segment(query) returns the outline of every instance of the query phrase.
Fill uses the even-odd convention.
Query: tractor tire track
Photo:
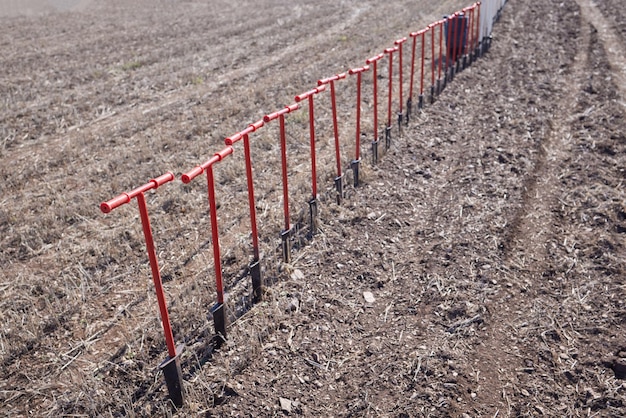
[[[576,159],[572,123],[580,116],[579,97],[592,71],[590,53],[595,48],[605,48],[611,67],[611,75],[621,93],[620,104],[624,106],[624,70],[623,47],[595,5],[589,0],[576,0],[581,12],[580,37],[569,40],[577,45],[576,55],[570,68],[566,70],[554,99],[559,105],[559,115],[550,119],[537,152],[534,167],[523,182],[522,206],[515,212],[503,242],[503,261],[509,273],[504,276],[510,289],[493,299],[489,307],[491,317],[473,361],[477,371],[478,395],[480,416],[513,416],[543,414],[577,415],[581,412],[562,405],[555,405],[556,409],[549,412],[544,406],[538,406],[540,397],[532,392],[537,378],[560,383],[557,365],[568,355],[554,348],[565,333],[553,319],[552,329],[539,326],[540,320],[535,323],[529,317],[549,312],[545,300],[546,295],[556,293],[552,287],[555,276],[561,275],[566,278],[571,270],[575,268],[576,260],[567,268],[558,265],[554,249],[570,231],[558,216],[563,190],[563,168]],[[572,347],[583,349],[570,340]],[[540,363],[548,364],[548,368],[542,368]],[[567,237],[562,245],[567,247]],[[542,375],[540,371],[550,371]]]
[[[617,102],[626,109],[626,48],[624,41],[620,35],[604,16],[593,0],[575,0],[580,8],[585,20],[589,22],[598,32],[600,39],[604,46],[612,71],[612,79],[618,88],[621,97]]]
[[[526,316],[533,308],[533,303],[541,285],[542,273],[548,269],[547,245],[554,232],[553,208],[556,199],[554,191],[558,186],[558,168],[567,158],[570,145],[567,121],[573,116],[576,103],[576,93],[580,90],[579,79],[584,76],[589,40],[588,30],[582,30],[581,37],[576,43],[578,47],[572,66],[567,75],[567,82],[562,82],[557,93],[553,99],[566,105],[561,109],[561,115],[548,120],[541,135],[533,166],[522,183],[521,204],[512,214],[508,229],[503,235],[502,246],[502,260],[506,273],[498,279],[504,281],[509,289],[502,289],[488,304],[490,318],[484,331],[483,340],[478,346],[473,361],[476,372],[476,392],[480,405],[476,409],[480,411],[480,416],[513,416],[523,412],[518,397],[522,387],[517,371],[524,368],[521,342],[518,338],[520,324],[524,323]]]

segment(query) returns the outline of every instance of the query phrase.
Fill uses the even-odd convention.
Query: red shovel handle
[[[229,137],[225,138],[225,145],[231,146],[243,138],[244,136],[256,131],[256,130],[261,128],[265,124],[264,119],[261,119],[247,126],[248,127],[241,131]]]
[[[328,84],[332,81],[335,81],[341,79],[345,79],[346,77],[346,73],[342,73],[331,77],[323,79],[318,80],[318,86]]]
[[[228,146],[216,153],[207,161],[201,165],[194,168],[181,176],[181,180],[186,184],[190,183],[193,179],[203,173],[209,167],[225,158],[227,156],[233,153],[233,149],[232,146]]]
[[[241,133],[237,133],[225,139],[225,144],[230,146],[239,141],[243,136]]]
[[[254,132],[264,126],[264,121],[265,120],[261,119],[248,126],[253,129],[252,132]]]
[[[321,85],[316,88],[296,96],[295,97],[295,102],[299,102],[326,89],[326,85]]]
[[[170,181],[174,180],[175,177],[174,177],[173,173],[169,172],[166,173],[154,179],[150,180],[150,183],[153,183],[155,189],[164,184]]]
[[[420,31],[410,33],[410,37],[412,37],[414,38],[419,36],[427,32],[433,26],[437,24],[435,23],[436,24],[429,25],[428,28],[420,30]]]
[[[227,156],[233,153],[233,148],[229,146],[228,146],[223,149],[215,154],[216,157],[218,157],[218,161],[220,161],[226,157]]]
[[[152,189],[155,189],[168,182],[174,180],[174,176],[172,172],[168,172],[152,180],[147,183],[127,193],[123,193],[116,197],[106,202],[101,203],[100,210],[104,213],[108,213],[122,205],[130,202],[133,198],[139,194]]]
[[[263,120],[266,123],[276,119],[282,115],[289,113],[298,109],[299,109],[300,105],[296,103],[286,107],[280,110],[264,116]]]
[[[351,69],[347,72],[351,75],[352,75],[364,72],[369,70],[369,65],[365,65],[365,66],[358,68]]]
[[[371,64],[383,58],[384,57],[384,53],[383,55],[382,53],[370,58],[369,57],[366,61],[366,64]]]
[[[127,193],[122,193],[122,194],[106,202],[101,203],[100,210],[104,213],[110,213],[114,209],[124,204],[129,203],[131,199]]]
[[[186,184],[190,183],[194,178],[198,176],[204,172],[204,169],[200,166],[196,166],[195,168],[188,172],[183,174],[181,178],[182,182]]]

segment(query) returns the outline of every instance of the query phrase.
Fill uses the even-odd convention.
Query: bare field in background
[[[188,402],[179,416],[484,416],[622,416],[626,410],[622,380],[626,375],[623,237],[626,227],[624,196],[624,102],[611,52],[624,46],[622,5],[619,1],[512,1],[507,5],[490,53],[465,71],[398,136],[378,167],[363,163],[363,188],[349,190],[345,204],[337,207],[332,197],[334,163],[328,94],[316,99],[322,232],[295,252],[293,265],[280,266],[278,250],[281,221],[278,126],[268,126],[253,137],[253,157],[265,277],[271,281],[265,300],[229,327],[230,341],[217,353],[207,353],[213,323],[207,315],[215,296],[205,184],[202,178],[184,186],[179,180],[147,195],[175,338],[187,345],[183,360]],[[104,216],[98,204],[171,169],[178,177],[222,148],[224,138],[283,106],[327,76],[358,66],[400,38],[469,3],[464,2],[356,1],[121,1],[40,3],[0,8],[0,198],[0,399],[8,416],[155,416],[171,412],[158,366],[166,353],[135,202]],[[238,145],[234,155],[216,170],[225,277],[235,306],[249,278],[241,279],[250,253],[243,151]],[[305,218],[309,184],[307,112],[288,116],[293,221]],[[353,79],[339,85],[342,149],[347,167],[354,135]],[[365,76],[364,131],[371,132],[371,77]],[[609,23],[600,29],[588,10],[596,10]],[[280,397],[290,400],[291,412],[279,403]],[[364,291],[373,293],[375,302],[365,302]]]
[[[85,10],[93,4],[93,0],[3,0],[0,4],[0,17],[35,16],[42,16],[47,14],[63,12],[77,12]]]

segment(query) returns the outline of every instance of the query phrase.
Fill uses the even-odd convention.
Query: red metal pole
[[[337,193],[336,198],[337,204],[341,204],[344,195],[343,188],[343,178],[341,164],[340,146],[338,126],[338,121],[336,101],[335,81],[346,78],[346,73],[341,73],[329,78],[318,80],[318,86],[328,84],[330,84],[331,100],[333,123],[333,128],[335,147],[335,152],[337,172],[335,179],[335,186]]]
[[[279,119],[281,152],[281,171],[283,187],[283,201],[284,221],[285,231],[289,231],[291,229],[290,222],[289,205],[288,182],[287,159],[287,146],[286,141],[285,120],[284,115],[300,108],[300,104],[293,104],[273,113],[263,117],[266,124],[277,118]]]
[[[455,12],[453,16],[454,16],[453,24],[452,45],[452,60],[453,66],[456,66],[458,55],[458,45],[457,41],[458,41],[459,28],[458,28],[460,21],[458,17],[458,12]],[[455,69],[452,71],[455,72]]]
[[[256,213],[256,209],[254,193],[254,187],[253,176],[249,135],[245,134],[243,137],[244,151],[244,155],[246,166],[246,171],[248,194],[249,205],[251,224],[253,251],[254,261],[258,261],[260,258]]]
[[[469,14],[467,8],[463,8],[459,13],[460,18],[458,24],[459,28],[459,32],[458,36],[459,40],[459,61],[461,62],[461,66],[463,69],[463,61],[467,46],[468,39],[467,36],[467,29],[469,21]]]
[[[409,94],[409,100],[412,101],[414,89],[414,76],[415,66],[416,44],[416,39],[419,34],[419,32],[414,32],[409,35],[412,39],[412,53],[411,70]]]
[[[154,243],[144,192],[156,188],[175,179],[173,173],[168,172],[133,190],[127,193],[123,193],[115,198],[101,204],[100,208],[103,213],[109,213],[114,209],[122,205],[130,202],[133,198],[137,198],[138,206],[148,255],[159,308],[160,315],[169,356],[171,358],[176,357],[176,349],[172,331],[168,312],[157,258]]]
[[[318,211],[317,204],[317,195],[316,161],[315,138],[315,128],[314,105],[314,95],[326,89],[326,85],[322,85],[314,89],[295,97],[295,101],[298,102],[308,98],[309,110],[309,121],[310,143],[312,179],[312,197],[309,201],[310,223],[310,230],[309,232],[311,236],[317,233],[317,215]]]
[[[339,140],[338,123],[337,119],[336,98],[336,94],[335,90],[334,81],[330,81],[331,102],[333,123],[333,131],[335,147],[335,152],[337,172],[337,177],[341,177],[342,174],[341,169],[340,146]]]
[[[478,5],[479,4],[475,3],[472,6],[472,25],[471,25],[469,30],[471,31],[472,35],[472,42],[469,48],[469,52],[473,57],[474,53],[474,49],[476,46],[476,33],[474,30],[474,26],[476,26],[476,22],[478,9]]]
[[[312,198],[313,200],[317,199],[317,187],[316,170],[315,135],[314,103],[313,99],[313,95],[308,96],[309,110],[309,115],[310,137],[311,162],[312,174]]]
[[[465,50],[464,41],[467,42],[466,34],[467,24],[467,16],[463,10],[458,12],[457,25],[458,30],[457,37],[457,60],[462,66],[463,57]]]
[[[312,178],[312,200],[317,200],[317,190],[316,167],[315,132],[314,103],[313,98],[315,94],[325,90],[325,85],[322,85],[317,87],[317,88],[302,94],[295,97],[295,101],[299,103],[301,101],[308,98],[309,110],[309,121],[310,143],[311,160]]]
[[[431,30],[431,86],[434,86],[435,82],[435,63],[436,59],[435,52],[435,32],[433,24],[429,25],[429,29]]]
[[[472,28],[474,41],[473,48],[475,49],[477,48],[479,43],[478,34],[478,29],[480,21],[480,2],[476,2],[474,5],[474,10],[475,8],[474,15],[475,19],[474,20],[474,24]]]
[[[425,36],[426,32],[428,29],[421,31],[421,65],[420,88],[420,95],[423,96],[424,88],[424,84],[425,62]],[[434,44],[434,38],[433,36],[432,40],[433,46]],[[429,25],[429,27],[433,32],[434,34],[434,31]],[[433,66],[434,64],[434,53],[433,55]]]
[[[377,61],[381,59],[385,54],[380,54],[366,60],[366,64],[372,65],[373,77],[373,116],[374,142],[378,141],[379,136],[378,133],[378,110],[377,103],[378,105],[377,82]],[[360,103],[360,97],[357,97],[357,102]],[[360,94],[360,85],[357,93]]]
[[[374,137],[372,141],[372,164],[376,165],[378,161],[378,147],[379,141],[378,118],[378,101],[377,74],[377,61],[381,59],[385,54],[380,54],[366,60],[366,64],[370,65],[371,63],[373,70],[373,123]]]
[[[452,29],[452,23],[449,16],[446,17],[447,27],[447,32],[446,53],[446,75],[447,77],[447,73],[450,68],[451,64],[451,57],[452,53],[450,45],[451,45]]]
[[[206,171],[207,177],[208,198],[211,227],[216,283],[217,300],[220,305],[224,303],[222,275],[219,240],[219,233],[217,215],[217,208],[215,198],[215,191],[213,170],[212,166],[234,152],[232,146],[228,146],[216,154],[203,164],[196,167],[187,173],[182,175],[182,180],[186,185],[199,175]]]
[[[281,143],[281,160],[282,172],[283,194],[284,222],[284,229],[280,232],[283,257],[283,262],[288,263],[291,261],[291,246],[289,239],[291,232],[289,209],[288,180],[286,146],[285,121],[284,114],[280,114],[279,118]]]
[[[150,263],[151,271],[159,308],[160,315],[168,352],[168,358],[158,366],[163,372],[171,401],[179,408],[184,405],[183,381],[180,358],[177,354],[166,302],[151,228],[144,192],[151,189],[155,189],[167,182],[174,180],[174,176],[170,171],[135,189],[128,193],[124,193],[107,202],[103,202],[100,206],[102,212],[107,213],[119,206],[130,202],[136,196],[147,250]],[[178,349],[178,355],[182,350],[182,345]]]
[[[219,232],[217,216],[217,208],[215,196],[215,190],[213,170],[213,165],[233,153],[233,147],[229,145],[222,150],[214,154],[209,160],[186,173],[182,175],[181,180],[186,184],[201,174],[206,171],[207,179],[208,198],[212,240],[216,285],[217,301],[217,305],[211,309],[216,334],[221,337],[214,340],[218,348],[226,337],[226,319],[224,309],[224,297],[221,262],[219,239]]]
[[[290,262],[290,246],[289,239],[291,231],[289,208],[288,178],[287,165],[287,151],[285,127],[285,120],[284,115],[300,108],[299,104],[293,104],[271,114],[264,116],[263,121],[267,123],[279,117],[280,129],[281,159],[281,167],[283,194],[284,229],[280,234],[282,242],[283,260],[286,264]]]
[[[361,96],[361,84],[362,78],[361,73],[357,73],[357,96],[356,101],[357,99],[356,114],[356,135],[355,156],[355,161],[360,161],[360,128]]]
[[[475,5],[468,8],[469,20],[467,30],[468,38],[466,43],[465,54],[470,56],[473,48],[474,42],[474,34],[473,30],[475,18]],[[471,63],[471,58],[470,61]]]
[[[435,65],[436,60],[435,49],[435,29],[436,23],[429,25],[427,29],[431,31],[431,85],[430,98],[431,104],[434,103],[435,87],[435,69],[436,63]],[[422,50],[422,77],[423,79],[424,61],[424,47]],[[423,42],[424,44],[424,37]]]
[[[214,164],[222,160],[227,156],[233,153],[233,146],[228,146],[216,154],[203,164],[196,167],[187,173],[183,174],[181,178],[183,183],[187,184],[205,171],[207,175],[207,183],[209,210],[211,225],[211,229],[215,270],[217,299],[219,305],[224,303],[222,274],[219,239],[219,233],[217,217],[217,208],[215,198],[215,191],[213,170],[212,168]]]
[[[441,80],[441,76],[443,61],[443,35],[444,21],[442,20],[440,21],[439,22],[439,56],[438,75],[438,79]],[[433,39],[433,44],[434,42],[434,38]],[[434,37],[434,33],[433,36]]]
[[[393,43],[398,47],[399,57],[399,113],[402,114],[403,112],[403,51],[403,44],[408,38],[404,37],[397,40]]]
[[[354,187],[358,187],[359,181],[360,150],[360,129],[361,107],[361,95],[362,73],[368,70],[370,66],[366,65],[366,66],[354,69],[350,69],[348,73],[351,75],[357,74],[357,86],[356,109],[356,134],[355,155],[355,159],[351,163],[351,167],[353,171],[354,183]]]
[[[428,28],[416,32],[412,32],[409,36],[413,39],[413,61],[411,64],[411,81],[410,86],[409,100],[413,101],[413,74],[415,70],[415,53],[417,41],[417,37],[421,35],[422,51],[422,58],[420,66],[421,69],[420,74],[420,91],[419,98],[417,104],[417,108],[420,109],[424,106],[424,54],[426,46],[424,40],[425,35],[428,30]],[[409,108],[409,113],[411,110]]]
[[[458,29],[457,38],[458,46],[457,44],[458,53],[457,60],[462,64],[463,60],[463,56],[465,53],[465,46],[463,43],[463,39],[467,44],[467,38],[465,38],[465,30],[467,30],[467,16],[464,11],[460,11],[458,15],[457,24]]]
[[[173,359],[176,355],[176,350],[168,312],[157,258],[151,228],[150,222],[146,205],[145,197],[143,193],[138,193],[137,199],[143,230],[145,240],[152,273],[152,276],[156,294],[163,328],[169,357]]]
[[[480,7],[482,3],[477,1],[476,6],[476,34],[474,38],[476,41],[475,49],[474,53],[476,54],[476,53],[480,54],[480,45],[481,41],[480,36]]]
[[[369,69],[369,65],[355,69],[349,70],[349,74],[352,75],[357,74],[357,81],[356,114],[356,136],[355,157],[355,161],[360,161],[360,131],[361,97],[361,92],[362,78],[361,74]]]
[[[262,298],[262,272],[260,264],[260,255],[258,239],[258,232],[256,214],[256,209],[254,193],[253,172],[251,158],[251,152],[249,140],[249,133],[254,132],[264,126],[264,119],[261,119],[256,122],[248,126],[247,128],[235,135],[225,139],[226,145],[231,146],[236,142],[243,138],[248,195],[251,225],[251,230],[253,250],[253,260],[249,267],[252,280],[254,302],[259,302]]]
[[[476,33],[476,37],[475,35],[476,43],[476,48],[480,48],[481,39],[480,36],[480,24],[481,2],[476,2],[477,8],[477,14]],[[479,52],[480,54],[480,49]]]
[[[338,127],[338,123],[336,101],[336,94],[335,90],[334,81],[346,78],[346,73],[342,73],[326,79],[318,80],[318,85],[330,84],[331,100],[333,123],[333,128],[335,144],[335,150],[337,173],[338,178],[342,176],[342,172],[340,154],[340,145]]]
[[[393,74],[393,53],[398,50],[398,46],[393,48],[387,48],[384,52],[389,55],[389,80],[388,85],[389,83],[388,105],[388,109],[387,126],[388,130],[391,126],[392,102],[392,96]]]
[[[290,223],[289,204],[288,181],[287,160],[286,147],[286,143],[285,122],[284,113],[279,116],[280,131],[281,153],[282,178],[283,186],[283,195],[284,217],[284,230],[288,232],[291,228]]]
[[[217,208],[215,196],[215,189],[213,169],[212,165],[209,165],[206,169],[207,179],[208,197],[210,216],[212,238],[216,284],[217,301],[221,306],[224,302],[224,297],[222,273],[219,239],[219,233],[217,215]]]

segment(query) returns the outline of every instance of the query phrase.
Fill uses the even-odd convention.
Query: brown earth
[[[623,234],[626,230],[624,82],[624,2],[619,0],[511,1],[506,5],[489,53],[463,72],[397,136],[377,167],[371,167],[368,140],[364,146],[363,186],[349,191],[341,207],[333,203],[333,162],[328,95],[319,97],[316,108],[320,158],[320,232],[311,240],[301,238],[291,265],[280,265],[278,232],[281,226],[277,131],[272,125],[252,138],[266,289],[265,300],[230,325],[228,343],[211,354],[212,319],[207,314],[215,299],[205,185],[200,179],[185,187],[178,181],[147,195],[175,337],[187,346],[182,358],[188,402],[180,412],[171,409],[158,367],[166,353],[135,203],[102,216],[97,204],[170,169],[179,175],[221,149],[223,138],[285,104],[323,77],[357,66],[401,37],[467,4],[459,1],[425,2],[322,1],[318,2],[219,2],[108,2],[77,12],[3,18],[1,32],[0,199],[0,360],[2,413],[8,416],[150,416],[154,415],[255,416],[625,416],[626,356]],[[251,248],[240,146],[217,172],[224,269],[232,309],[249,293],[245,268]],[[305,109],[288,118],[293,219],[304,221],[309,190]],[[344,160],[352,153],[354,79],[338,84]],[[371,113],[371,75],[365,77],[365,113]],[[364,132],[372,132],[369,115],[364,118]],[[363,292],[371,292],[375,300],[367,303]]]

